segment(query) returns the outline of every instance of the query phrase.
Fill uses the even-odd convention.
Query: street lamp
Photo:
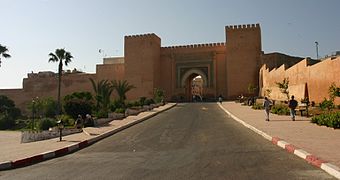
[[[315,40],[316,47],[316,51],[317,59],[319,59],[318,47],[319,43],[316,41]]]
[[[34,126],[35,122],[34,124],[35,112],[35,101],[33,97],[32,102],[32,131],[34,131]]]
[[[58,121],[57,122],[59,133],[59,138],[61,142],[62,140],[62,130],[64,129],[64,125],[62,120],[61,119]]]
[[[35,97],[37,98],[33,98],[32,101],[32,131],[34,131],[35,127],[35,123],[36,109],[36,103],[38,102],[38,98],[40,97]]]

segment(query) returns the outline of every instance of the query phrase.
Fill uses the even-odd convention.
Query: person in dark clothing
[[[289,100],[288,106],[290,109],[290,114],[293,121],[295,121],[295,110],[298,104],[298,103],[294,98],[294,96],[291,96],[291,100]]]

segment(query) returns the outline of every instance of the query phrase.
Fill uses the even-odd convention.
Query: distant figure
[[[223,98],[221,94],[220,94],[218,98],[219,103],[221,103],[222,105]]]
[[[269,121],[269,115],[272,104],[272,103],[266,96],[263,104],[263,105],[265,112],[266,117],[266,121]]]
[[[78,130],[79,129],[83,127],[83,119],[81,115],[79,113],[78,117],[75,122],[75,126]]]
[[[298,104],[299,103],[295,100],[293,94],[291,97],[291,100],[289,100],[288,106],[290,109],[290,114],[293,121],[295,121],[295,110]]]

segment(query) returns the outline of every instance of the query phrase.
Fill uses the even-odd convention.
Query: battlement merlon
[[[258,23],[256,24],[251,24],[235,25],[230,25],[225,27],[226,30],[229,31],[233,31],[237,30],[238,31],[243,30],[247,30],[260,29],[260,24]]]
[[[221,43],[214,43],[198,44],[185,45],[175,46],[170,46],[162,47],[162,49],[173,49],[188,48],[199,48],[214,47],[223,46],[224,48],[225,44],[224,42],[219,42]]]
[[[130,35],[125,36],[125,40],[141,39],[155,39],[159,41],[161,41],[160,37],[159,37],[154,33],[148,33],[146,34]]]

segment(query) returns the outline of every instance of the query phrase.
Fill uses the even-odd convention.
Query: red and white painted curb
[[[301,158],[305,160],[310,164],[322,169],[331,175],[337,178],[338,179],[340,179],[340,168],[319,158],[318,157],[307,152],[302,149],[298,148],[295,146],[285,141],[284,141],[278,137],[273,137],[258,129],[245,122],[234,115],[227,110],[219,103],[218,104],[222,110],[223,109],[230,117],[231,117],[235,120],[258,134],[262,136],[266,139],[270,141],[274,144],[286,150],[287,152],[292,153]]]
[[[36,155],[13,161],[0,162],[0,170],[4,170],[17,168],[26,166],[40,162],[50,159],[62,156],[67,154],[72,153],[86,147],[99,141],[105,138],[123,130],[132,126],[148,119],[155,116],[160,113],[165,111],[177,105],[176,102],[168,107],[159,111],[153,113],[145,116],[137,120],[108,131],[93,138],[76,143],[62,148],[54,151],[49,151]]]

